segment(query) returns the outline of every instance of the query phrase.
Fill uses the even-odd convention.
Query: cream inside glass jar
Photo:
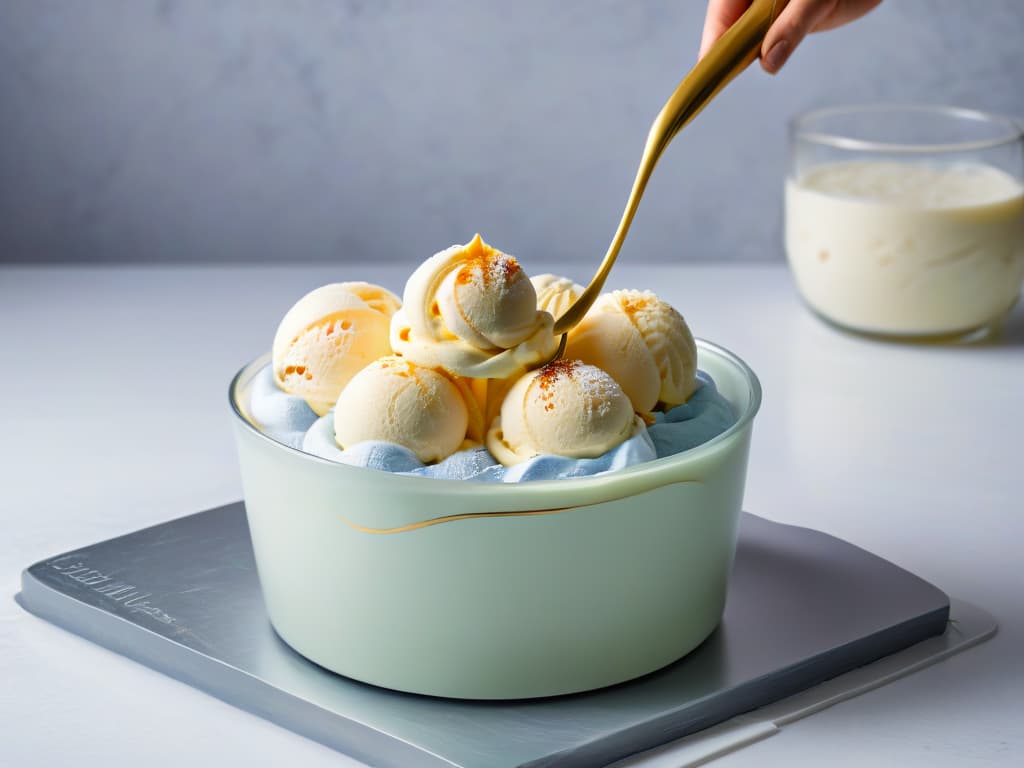
[[[791,135],[792,163],[785,194],[785,240],[788,259],[801,294],[814,311],[844,328],[878,335],[926,339],[961,336],[994,326],[1016,302],[1024,273],[1024,162],[1021,127],[1008,119],[965,110],[909,106],[844,107],[807,114],[794,121]]]

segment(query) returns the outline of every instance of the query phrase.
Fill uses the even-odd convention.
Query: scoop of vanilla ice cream
[[[470,243],[451,247],[433,256],[417,268],[407,282],[404,293],[404,306],[393,318],[390,330],[392,349],[421,366],[442,368],[455,375],[476,378],[503,378],[550,358],[557,351],[558,342],[552,332],[553,320],[549,313],[538,311],[534,288],[515,258],[484,243],[478,234]]]
[[[511,466],[541,454],[551,454],[574,458],[592,458],[602,455],[627,439],[638,429],[644,429],[643,422],[635,416],[630,401],[615,380],[604,371],[576,360],[559,359],[524,375],[513,384],[503,401],[499,415],[487,434],[487,449],[504,465]]]
[[[391,318],[401,305],[398,297],[381,287],[363,282],[344,282],[322,286],[305,295],[286,313],[276,332],[272,349],[272,366],[275,383],[284,391],[303,398],[318,415],[324,415],[334,403],[343,387],[358,371],[377,358],[390,353],[389,334]]]
[[[537,295],[537,308],[550,313],[556,320],[571,307],[584,291],[584,287],[567,278],[548,273],[529,278]]]
[[[536,295],[532,284],[513,257],[485,246],[479,236],[463,250],[464,259],[444,277],[436,294],[441,318],[448,330],[461,339],[480,349],[506,349],[519,343],[530,335],[536,324]]]
[[[564,357],[578,359],[605,370],[618,382],[629,397],[638,413],[649,413],[660,403],[667,408],[684,403],[696,388],[696,345],[684,318],[671,306],[649,291],[621,290],[601,295],[581,322],[569,333]]]
[[[373,362],[354,375],[339,395],[334,412],[335,441],[343,449],[370,440],[385,441],[401,445],[412,451],[425,463],[440,461],[459,449],[465,439],[468,425],[467,406],[458,388],[446,375],[438,371],[417,366],[402,357],[388,355]]]

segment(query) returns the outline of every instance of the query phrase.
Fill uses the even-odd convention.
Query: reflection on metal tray
[[[42,561],[24,571],[21,604],[42,617],[243,708],[377,766],[591,766],[605,764],[705,728],[797,692],[945,631],[950,601],[940,590],[894,565],[841,540],[812,530],[783,526],[745,513],[724,623],[701,647],[678,663],[638,680],[596,692],[542,700],[486,703],[437,699],[398,693],[355,682],[323,670],[292,651],[275,635],[264,613],[242,502],[185,517]]]

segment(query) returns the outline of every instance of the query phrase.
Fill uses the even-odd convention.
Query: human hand
[[[771,75],[777,73],[798,45],[808,33],[829,30],[843,25],[861,17],[880,4],[881,0],[790,0],[768,31],[761,48],[760,57],[762,68]],[[752,5],[752,0],[709,0],[702,37],[699,58],[703,58],[711,47],[724,33]]]

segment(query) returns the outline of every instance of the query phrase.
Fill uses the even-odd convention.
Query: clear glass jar
[[[1024,273],[1024,129],[1012,119],[965,109],[909,105],[873,105],[825,109],[798,116],[790,126],[791,159],[785,194],[785,243],[788,260],[801,295],[814,312],[843,328],[868,334],[912,340],[954,339],[994,328],[1016,303]]]

